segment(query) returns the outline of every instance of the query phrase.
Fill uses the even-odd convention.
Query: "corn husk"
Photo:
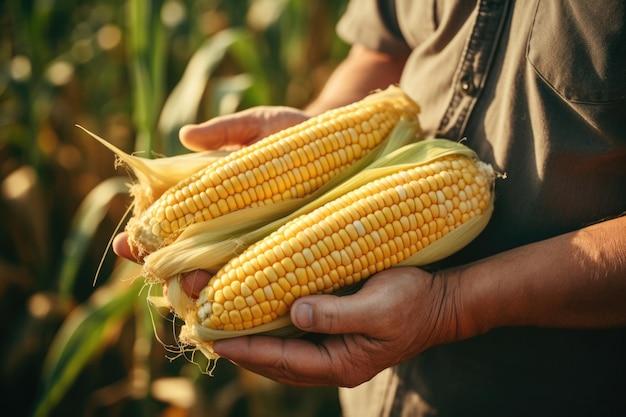
[[[129,191],[133,199],[133,216],[140,215],[157,199],[167,190],[191,175],[230,153],[229,151],[210,151],[184,154],[168,157],[159,157],[152,159],[129,154],[92,132],[81,126],[76,126],[82,130],[114,153],[118,159],[115,165],[128,167],[133,180],[129,187]]]

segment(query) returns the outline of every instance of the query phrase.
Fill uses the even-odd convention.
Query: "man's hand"
[[[456,275],[434,276],[413,266],[387,270],[370,277],[357,293],[341,297],[333,295],[313,295],[296,300],[291,310],[291,319],[296,326],[305,332],[319,335],[311,338],[281,339],[265,336],[253,336],[215,341],[214,348],[216,353],[244,368],[272,379],[289,384],[306,386],[310,385],[355,386],[372,378],[379,372],[414,356],[434,345],[469,337],[462,314],[461,283]],[[211,277],[205,271],[194,271],[181,277],[181,287],[189,297],[196,298]],[[125,236],[121,233],[114,242],[114,250],[121,256],[129,257]]]
[[[374,377],[378,372],[412,357],[433,345],[457,340],[459,301],[457,287],[460,282],[453,277],[434,276],[417,268],[405,267],[388,270],[372,276],[356,294],[341,297],[330,295],[313,295],[296,300],[291,310],[291,317],[294,324],[306,332],[323,334],[318,337],[293,339],[281,339],[264,336],[253,336],[215,341],[214,346],[216,353],[244,368],[278,381],[296,385],[325,385],[353,387]]]

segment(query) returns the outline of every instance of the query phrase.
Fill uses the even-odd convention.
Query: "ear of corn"
[[[466,146],[446,140],[429,140],[407,146],[374,163],[371,167],[303,209],[306,213],[286,222],[274,232],[249,247],[218,270],[196,302],[181,295],[176,279],[170,282],[169,300],[186,323],[179,337],[211,355],[211,340],[261,332],[289,333],[289,308],[298,297],[320,293],[335,293],[343,288],[353,286],[375,273],[399,265],[425,265],[447,257],[475,238],[489,221],[493,206],[493,171],[490,166],[479,161]]]
[[[144,212],[135,214],[128,224],[129,242],[139,254],[147,254],[174,241],[185,228],[192,224],[211,220],[241,209],[304,197],[314,192],[381,144],[401,119],[415,118],[420,108],[396,86],[387,90],[370,95],[362,101],[329,111],[297,125],[276,133],[216,161],[167,190]]]

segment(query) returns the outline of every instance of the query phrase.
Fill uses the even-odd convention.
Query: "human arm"
[[[315,342],[304,339],[285,340],[258,336],[218,341],[214,346],[216,352],[243,367],[276,380],[297,385],[325,385],[354,386],[368,380],[381,370],[410,358],[435,345],[463,340],[503,326],[531,326],[559,328],[602,328],[626,326],[626,231],[626,217],[618,217],[569,233],[507,251],[462,267],[439,271],[434,277],[418,268],[396,268],[372,276],[360,291],[350,296],[315,295],[297,300],[291,310],[292,321],[299,327],[310,332],[330,335]]]
[[[465,287],[463,291],[467,303],[468,317],[473,319],[462,326],[468,334],[480,334],[492,328],[507,326],[526,326],[576,328],[600,328],[626,326],[626,223],[626,215],[614,219],[594,224],[576,231],[515,249],[465,267],[458,270],[459,280]]]
[[[399,83],[400,77],[406,61],[406,56],[393,56],[367,48],[355,43],[347,56],[337,67],[327,81],[319,95],[305,108],[305,112],[310,115],[318,114],[324,111],[358,101],[376,89],[384,89],[390,85]]]

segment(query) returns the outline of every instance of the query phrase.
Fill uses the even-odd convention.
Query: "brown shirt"
[[[626,212],[626,3],[622,0],[482,0],[399,0],[395,1],[353,0],[338,26],[338,32],[346,41],[396,55],[409,56],[400,84],[423,107],[420,119],[425,134],[457,140],[467,137],[467,145],[509,177],[496,183],[496,202],[494,216],[484,233],[471,245],[442,266],[463,263],[524,244],[558,235]],[[503,328],[461,343],[435,347],[358,388],[341,392],[347,417],[375,415],[500,416],[525,415],[626,415],[626,329],[583,331],[578,330]],[[565,254],[553,254],[556,265]],[[367,400],[357,398],[365,391]]]

